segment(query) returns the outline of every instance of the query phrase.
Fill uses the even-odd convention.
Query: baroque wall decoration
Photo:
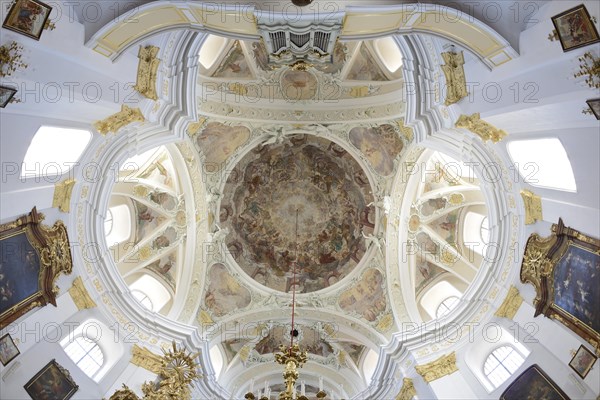
[[[445,63],[441,67],[446,79],[446,94],[445,105],[447,106],[456,103],[468,95],[466,84],[466,79],[464,69],[464,58],[462,50],[460,53],[452,52],[448,52],[440,53]]]
[[[74,186],[76,182],[74,179],[69,179],[62,181],[55,184],[52,207],[57,207],[61,211],[66,213],[70,212],[70,203],[72,191]]]
[[[600,314],[597,307],[599,294],[597,289],[600,285],[600,240],[590,237],[564,225],[561,218],[557,224],[553,224],[551,236],[543,238],[534,233],[528,239],[521,268],[521,282],[530,283],[535,287],[536,295],[534,300],[535,310],[534,316],[541,314],[560,322],[587,341],[600,353]]]
[[[50,303],[56,307],[56,298],[59,289],[54,284],[60,273],[70,274],[72,270],[72,262],[69,242],[65,225],[61,221],[57,221],[51,228],[40,224],[45,217],[34,208],[29,215],[18,218],[16,221],[0,225],[0,252],[3,256],[2,263],[0,267],[0,330],[34,308]]]
[[[90,296],[88,291],[83,283],[81,276],[75,278],[71,287],[68,291],[76,306],[78,310],[93,308],[97,306],[96,304]]]
[[[441,357],[429,363],[423,365],[419,365],[415,366],[416,371],[421,375],[426,382],[430,382],[451,374],[459,370],[456,365],[456,356],[455,351],[449,354]]]
[[[156,57],[161,48],[151,45],[144,47],[140,46],[138,54],[139,61],[136,82],[134,89],[147,98],[154,100],[158,99],[156,88],[157,73],[160,60]]]
[[[403,378],[403,383],[400,391],[396,397],[395,400],[410,400],[417,394],[412,379],[408,378]]]
[[[523,301],[518,289],[514,286],[511,286],[503,302],[495,313],[495,316],[504,318],[513,319],[516,313],[520,307]]]
[[[525,215],[525,225],[536,223],[534,222],[543,220],[542,207],[541,197],[536,195],[532,192],[523,188],[520,193],[524,203]]]
[[[100,134],[105,135],[110,132],[115,133],[124,126],[134,122],[143,122],[145,119],[139,108],[131,108],[123,104],[120,111],[100,121],[96,121],[93,125]]]
[[[462,114],[454,125],[458,128],[462,128],[466,129],[479,136],[484,141],[490,140],[495,143],[500,141],[507,135],[505,131],[499,129],[488,123],[480,118],[480,113],[475,113],[469,116]]]
[[[130,363],[143,368],[154,373],[159,374],[161,370],[161,356],[154,353],[147,348],[134,344],[131,350],[132,356]]]

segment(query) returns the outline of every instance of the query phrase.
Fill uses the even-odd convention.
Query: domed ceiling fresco
[[[280,143],[257,146],[243,157],[230,174],[225,187],[220,213],[221,229],[228,229],[227,246],[236,261],[247,274],[261,284],[278,291],[289,292],[293,289],[292,264],[296,260],[297,292],[306,293],[326,288],[347,276],[361,260],[366,250],[364,236],[373,233],[374,215],[373,199],[365,172],[347,151],[331,141],[311,135],[290,135]]]

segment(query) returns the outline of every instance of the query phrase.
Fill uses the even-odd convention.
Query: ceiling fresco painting
[[[373,322],[387,309],[387,303],[384,286],[384,277],[380,271],[376,269],[369,269],[363,275],[359,281],[352,287],[348,290],[342,293],[339,300],[339,306],[345,311],[358,314],[368,321]]]
[[[215,122],[208,122],[196,139],[196,143],[198,147],[206,157],[205,163],[210,163],[221,166],[234,151],[246,143],[250,137],[250,131],[247,127],[241,126],[230,126]]]
[[[176,284],[174,276],[175,276],[177,267],[177,256],[175,252],[172,252],[168,255],[162,256],[161,258],[149,264],[146,268],[164,280],[172,290],[176,290]]]
[[[354,58],[353,64],[347,77],[349,80],[372,81],[387,81],[388,79],[369,53],[369,51],[363,43],[358,52]]]
[[[229,52],[225,57],[223,61],[212,76],[218,78],[231,78],[250,79],[254,77],[248,65],[248,63],[239,41],[235,41]]]
[[[221,226],[228,229],[227,246],[241,268],[258,283],[281,292],[290,292],[292,280],[292,261],[297,260],[297,293],[308,293],[328,287],[343,279],[359,263],[365,252],[364,234],[371,234],[373,208],[368,206],[373,200],[365,173],[352,156],[339,146],[328,140],[309,135],[289,135],[282,143],[260,146],[246,154],[233,170],[226,183],[221,204]],[[298,212],[298,238],[296,242],[295,219]]]
[[[246,307],[250,304],[251,296],[250,291],[239,283],[228,271],[226,267],[222,264],[214,264],[209,271],[208,278],[210,282],[209,286],[204,298],[204,303],[214,315],[221,317],[233,311],[242,309]]]
[[[350,141],[367,159],[373,168],[380,174],[386,176],[391,174],[394,170],[395,165],[394,161],[401,152],[404,145],[393,126],[388,124],[384,124],[372,128],[364,127],[356,127],[350,130],[349,135]]]

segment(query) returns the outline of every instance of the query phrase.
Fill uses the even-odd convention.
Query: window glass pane
[[[576,192],[576,184],[571,164],[568,157],[565,149],[560,141],[556,138],[544,138],[546,139],[525,140],[513,141],[508,143],[507,148],[511,158],[523,179],[531,185],[535,186],[568,191]]]
[[[72,342],[68,342],[64,349],[66,353],[87,376],[92,377],[100,369],[104,362],[104,356],[98,344],[94,341],[82,336],[77,336]]]
[[[489,355],[484,364],[484,373],[489,380],[494,386],[496,388],[506,381],[524,362],[524,358],[511,346],[503,346],[496,349]]]
[[[91,131],[48,126],[42,126],[38,130],[33,138],[24,158],[21,173],[21,178],[40,176],[52,176],[61,175],[69,171],[72,167],[71,163],[75,163],[78,160],[90,141],[92,136]]]

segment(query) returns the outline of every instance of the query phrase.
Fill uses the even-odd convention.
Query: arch
[[[403,4],[399,6],[378,7],[376,13],[364,7],[347,7],[345,12],[343,26],[340,38],[347,40],[380,37],[395,33],[407,34],[420,32],[442,37],[459,44],[469,50],[491,69],[515,58],[519,55],[500,34],[482,22],[463,12],[441,5],[419,4]],[[204,4],[168,3],[161,1],[142,6],[126,18],[117,18],[106,25],[91,38],[86,45],[102,55],[114,59],[128,48],[154,33],[185,28],[194,30],[213,32],[230,37],[259,39],[256,21],[256,14],[261,11],[250,7],[220,7],[208,3]],[[130,23],[133,19],[137,23]]]

